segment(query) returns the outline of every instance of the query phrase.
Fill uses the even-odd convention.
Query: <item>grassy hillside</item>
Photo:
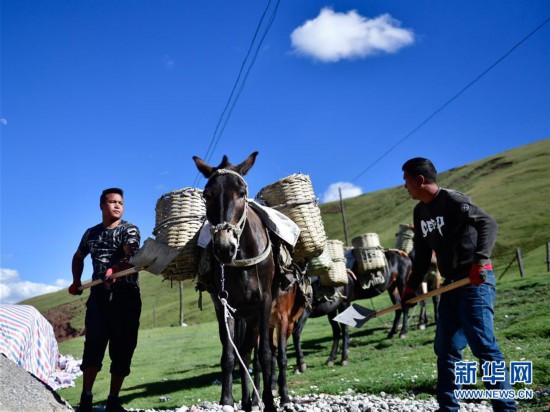
[[[512,150],[438,174],[438,182],[440,186],[460,191],[469,195],[475,203],[493,216],[499,224],[499,232],[494,252],[497,265],[509,263],[497,259],[507,257],[519,247],[525,253],[534,249],[550,240],[550,215],[548,203],[550,199],[550,138]],[[374,232],[379,234],[381,243],[384,247],[394,247],[396,233],[400,224],[412,223],[412,211],[416,202],[411,199],[404,186],[400,186],[344,200],[344,205],[348,229],[348,241],[363,233]],[[339,201],[321,205],[322,216],[329,239],[345,240]]]
[[[477,204],[494,216],[499,224],[499,234],[495,251],[497,272],[507,266],[515,249],[519,246],[524,254],[550,241],[550,216],[548,202],[550,198],[550,138],[444,172],[439,175],[439,185],[461,191],[470,195]],[[411,200],[404,186],[400,186],[344,200],[348,227],[348,239],[367,232],[379,233],[382,246],[393,247],[395,243],[395,234],[400,224],[410,222],[415,201]],[[180,317],[179,298],[179,283],[172,284],[161,277],[145,273],[141,277],[143,304],[141,329],[178,325]],[[83,329],[84,304],[89,292],[85,291],[81,297],[73,297],[63,290],[24,301],[34,306],[54,323],[58,321],[60,313],[70,314],[67,319],[76,330]],[[197,303],[199,296],[192,281],[185,281],[183,290],[184,323],[196,324],[215,320],[209,295],[203,295],[203,311],[199,311]],[[339,202],[320,205],[328,238],[345,241]],[[61,306],[62,311],[51,311]]]

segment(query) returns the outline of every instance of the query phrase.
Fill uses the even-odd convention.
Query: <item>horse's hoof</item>
[[[252,405],[251,411],[259,411],[261,410],[259,406],[260,405],[254,405],[253,407]]]
[[[303,372],[302,373],[306,371],[307,369],[307,365],[304,363],[302,363],[299,367],[299,372]]]
[[[332,361],[327,361],[327,366],[332,367],[334,366],[334,362]]]
[[[292,402],[290,401],[285,401],[287,402],[283,402],[281,406],[284,411],[292,411],[294,410],[294,406]]]
[[[419,329],[421,330],[425,330],[426,329],[426,325],[419,325]]]
[[[228,405],[224,405],[222,408],[222,411],[225,412],[234,412],[234,410],[233,406]]]
[[[348,365],[348,361],[347,360],[343,360],[342,362],[342,366],[347,366]]]
[[[402,334],[398,337],[400,337],[400,339],[405,339],[407,335],[408,334]]]

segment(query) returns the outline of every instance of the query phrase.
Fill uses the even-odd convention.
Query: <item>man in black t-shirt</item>
[[[90,296],[86,304],[87,307],[85,321],[86,332],[82,365],[83,377],[83,389],[80,401],[80,411],[92,411],[92,389],[97,375],[101,368],[106,349],[108,344],[111,361],[111,374],[110,393],[107,401],[106,412],[124,411],[119,399],[119,393],[125,377],[129,375],[131,362],[137,343],[141,305],[141,300],[137,273],[116,279],[109,279],[113,273],[130,267],[129,258],[136,253],[140,245],[140,230],[134,225],[121,219],[124,211],[123,191],[117,188],[105,189],[100,198],[100,208],[102,212],[102,223],[86,230],[72,260],[73,283],[69,288],[69,293],[75,295],[83,293],[77,289],[81,284],[85,256],[91,254],[93,270],[92,280],[103,279],[104,283],[91,288]]]
[[[459,192],[439,187],[436,182],[437,172],[432,162],[424,158],[412,158],[403,165],[405,186],[412,198],[419,201],[414,210],[414,257],[413,268],[402,297],[402,303],[415,296],[417,288],[428,270],[433,252],[437,255],[437,263],[445,284],[469,277],[471,284],[442,294],[438,309],[438,318],[434,347],[437,358],[438,377],[437,398],[441,411],[459,411],[459,405],[454,391],[464,384],[473,382],[461,382],[461,376],[456,375],[457,367],[462,366],[462,352],[467,344],[482,364],[486,362],[502,370],[503,378],[485,382],[486,388],[504,390],[511,389],[505,367],[504,359],[495,337],[493,320],[495,291],[495,278],[490,258],[497,234],[497,224],[491,216],[471,202],[469,197]],[[492,404],[495,411],[516,411],[515,400],[493,399]]]

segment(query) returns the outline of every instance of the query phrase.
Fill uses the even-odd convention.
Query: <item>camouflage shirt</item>
[[[139,249],[140,243],[140,235],[138,227],[123,220],[116,228],[106,228],[101,223],[86,230],[79,245],[78,250],[84,255],[91,254],[93,269],[92,280],[103,279],[108,268],[122,261],[125,257],[124,246],[131,245],[135,252]],[[119,278],[116,282],[121,282],[138,283],[138,273]]]

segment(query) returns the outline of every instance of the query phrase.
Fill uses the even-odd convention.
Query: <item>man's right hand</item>
[[[417,303],[407,304],[406,302],[411,299],[417,296],[416,290],[411,287],[407,284],[401,296],[401,305],[403,310],[413,308],[416,304]]]
[[[71,295],[82,295],[82,290],[77,289],[81,286],[82,286],[81,282],[74,282],[69,286],[68,291]]]

